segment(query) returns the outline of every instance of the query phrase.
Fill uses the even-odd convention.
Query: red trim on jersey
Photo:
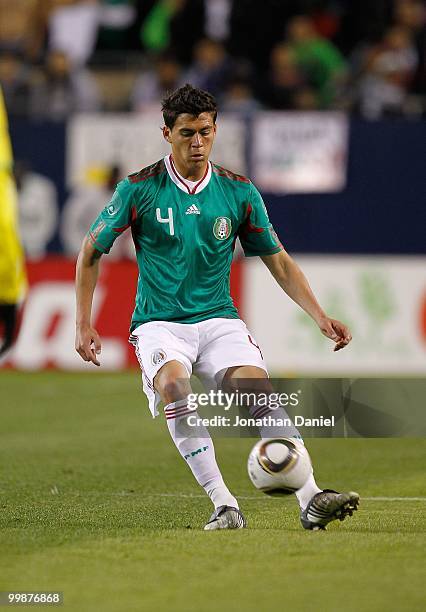
[[[212,164],[213,171],[219,176],[227,178],[233,181],[242,182],[250,185],[250,181],[247,177],[231,172],[231,171],[216,164]]]
[[[122,233],[132,225],[137,218],[137,210],[135,205],[133,205],[131,209],[131,219],[130,223],[120,227],[114,228],[113,229],[114,232],[120,234]]]
[[[175,168],[173,160],[172,155],[170,155],[170,160],[171,168],[174,174],[181,184],[183,184],[186,188],[188,192],[188,194],[193,195],[195,194],[197,189],[205,179],[207,175],[209,167],[209,161],[207,164],[205,173],[201,180],[191,189],[187,183],[180,177],[176,169]]]
[[[89,237],[92,242],[94,246],[98,248],[98,250],[102,251],[102,253],[105,253],[105,247],[104,247],[99,243],[97,241],[93,233],[91,232],[88,233]]]
[[[112,231],[119,234],[123,233],[124,231],[130,227],[130,224],[126,224],[126,225],[116,228],[112,228]]]
[[[252,211],[252,206],[250,202],[247,207],[246,219],[245,220],[241,226],[240,233],[244,235],[250,233],[262,233],[264,232],[264,228],[257,227],[251,223],[251,219],[250,219]]]
[[[141,182],[158,175],[165,171],[165,165],[163,159],[155,163],[140,170],[140,171],[131,174],[127,177],[131,183],[136,183]]]
[[[141,250],[141,248],[139,244],[137,239],[136,228],[137,213],[137,209],[135,205],[133,205],[131,211],[131,225],[130,223],[132,238],[134,243],[135,249],[137,252]]]

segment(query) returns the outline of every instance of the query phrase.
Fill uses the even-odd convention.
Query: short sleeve
[[[246,203],[246,214],[244,222],[241,225],[238,233],[242,247],[246,256],[256,256],[271,255],[284,249],[269,219],[266,207],[260,194],[253,184],[250,184],[250,190],[248,199]]]
[[[88,235],[94,246],[97,250],[103,253],[108,253],[116,238],[127,229],[136,218],[137,213],[136,208],[133,203],[133,196],[131,188],[128,181],[124,180],[118,184],[110,201],[101,212],[90,228]]]

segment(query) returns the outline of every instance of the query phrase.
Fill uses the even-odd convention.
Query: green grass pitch
[[[308,441],[320,486],[355,489],[361,494],[361,508],[352,519],[332,524],[326,532],[305,532],[300,526],[295,498],[273,499],[253,490],[246,473],[246,460],[254,439],[218,439],[215,444],[220,466],[232,491],[238,496],[249,525],[247,530],[205,533],[201,530],[213,509],[169,439],[164,419],[151,420],[136,372],[121,374],[0,373],[1,404],[0,451],[0,590],[56,590],[64,592],[64,609],[75,611],[198,611],[237,610],[260,612],[276,610],[301,611],[413,611],[425,609],[425,525],[426,493],[424,475],[426,439],[320,439]]]

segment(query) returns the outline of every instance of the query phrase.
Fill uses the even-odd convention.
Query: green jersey
[[[204,177],[197,183],[189,182],[178,174],[170,155],[158,162],[131,175],[119,183],[111,200],[92,225],[89,234],[95,248],[103,253],[108,253],[117,236],[130,227],[135,245],[139,274],[135,308],[132,319],[131,330],[143,323],[159,320],[182,323],[194,323],[215,317],[238,318],[238,313],[230,296],[230,270],[235,242],[239,238],[246,256],[267,255],[279,252],[282,248],[269,220],[263,200],[252,182],[209,161]]]

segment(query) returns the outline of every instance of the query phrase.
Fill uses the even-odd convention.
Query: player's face
[[[208,112],[203,112],[197,117],[185,113],[179,115],[172,129],[165,127],[163,129],[163,134],[165,138],[171,145],[173,158],[179,172],[183,174],[188,179],[191,175],[196,179],[204,173],[209,157],[216,133],[216,126],[213,121],[213,114]]]

